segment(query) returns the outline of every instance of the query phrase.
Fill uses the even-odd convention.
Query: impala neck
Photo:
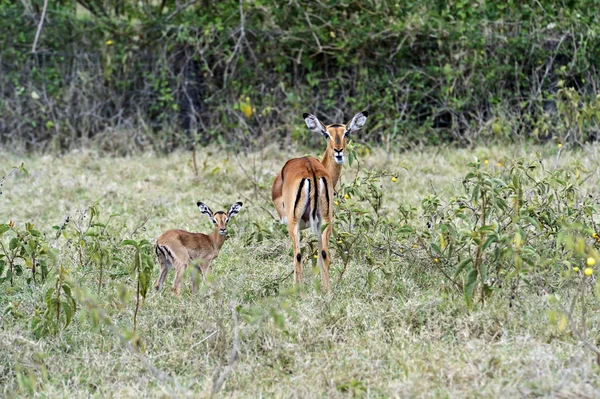
[[[340,176],[342,167],[342,164],[338,164],[334,161],[333,156],[333,152],[328,145],[321,162],[322,164],[329,173],[332,179],[332,188],[336,186]]]
[[[225,241],[227,235],[223,235],[219,234],[219,229],[220,228],[216,227],[211,235],[211,237],[214,247],[218,250],[220,250]]]

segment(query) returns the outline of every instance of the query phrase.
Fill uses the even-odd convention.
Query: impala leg
[[[170,269],[170,268],[162,264],[162,262],[159,262],[161,269],[161,271],[156,283],[155,286],[156,291],[160,291]]]
[[[175,265],[176,273],[174,281],[172,286],[172,290],[176,295],[180,297],[181,295],[181,287],[182,283],[183,275],[187,266],[187,264],[177,263],[179,264]]]
[[[319,257],[321,261],[321,277],[323,286],[325,290],[329,293],[331,292],[330,281],[330,275],[329,271],[330,265],[330,259],[328,247],[329,245],[329,241],[332,231],[332,226],[331,219],[325,216],[324,221],[328,224],[322,234],[318,233],[319,239]]]
[[[209,265],[210,267],[210,262],[203,262],[199,264],[196,267],[197,272],[201,274],[203,282],[204,283],[206,284],[206,274],[208,273]],[[192,276],[193,293],[197,295],[199,283],[198,282],[198,275]]]
[[[300,235],[299,224],[297,220],[293,221],[288,221],[288,232],[290,237],[292,241],[293,251],[293,255],[294,278],[295,284],[302,285],[302,269],[300,249]]]
[[[194,268],[195,272],[193,273],[191,277],[192,281],[192,291],[194,295],[197,294],[198,290],[199,282],[199,278],[198,274],[202,274],[203,276],[203,273],[200,266],[199,265]]]
[[[158,278],[155,284],[156,291],[160,291],[165,280],[170,270],[173,266],[171,262],[170,258],[168,254],[168,249],[160,246],[157,244],[155,247],[157,257],[161,270]]]

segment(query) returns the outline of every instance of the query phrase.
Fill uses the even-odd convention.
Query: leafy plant
[[[9,239],[7,244],[0,240],[0,284],[6,281],[10,281],[10,285],[14,285],[14,277],[22,275],[27,268],[32,272],[27,278],[27,283],[37,284],[36,276],[42,284],[46,279],[50,270],[56,261],[56,256],[49,246],[43,239],[40,232],[34,228],[34,225],[30,223],[25,223],[25,230],[19,229],[12,221],[8,224],[0,224],[0,239],[6,234]]]
[[[61,329],[67,328],[71,321],[77,309],[77,305],[72,290],[71,286],[67,279],[69,272],[61,265],[58,270],[56,282],[53,287],[48,289],[45,294],[44,299],[46,306],[44,313],[40,316],[33,316],[31,327],[37,338],[56,333]]]
[[[137,325],[137,317],[139,306],[140,296],[145,299],[150,286],[152,274],[154,267],[154,262],[151,255],[153,246],[147,239],[142,239],[138,241],[134,240],[124,240],[122,243],[123,246],[128,246],[134,248],[133,261],[131,271],[131,275],[135,278],[136,284],[136,303],[133,324],[133,329],[135,332]]]

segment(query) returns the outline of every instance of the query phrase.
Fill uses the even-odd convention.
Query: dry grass
[[[600,376],[591,356],[567,333],[561,333],[547,323],[547,298],[524,291],[511,308],[507,297],[500,292],[482,309],[468,312],[461,294],[451,290],[427,264],[415,264],[402,257],[393,266],[397,277],[392,281],[378,274],[371,289],[366,289],[365,265],[354,261],[341,283],[335,285],[332,299],[322,295],[309,281],[307,293],[299,299],[291,290],[291,278],[278,285],[272,282],[291,271],[292,260],[285,231],[273,219],[269,196],[271,182],[287,155],[270,148],[259,154],[234,156],[215,149],[203,150],[198,156],[199,177],[194,174],[190,153],[179,153],[166,156],[147,154],[123,158],[103,157],[89,151],[69,153],[61,157],[0,154],[1,173],[23,160],[31,176],[13,175],[5,182],[0,202],[0,223],[33,221],[60,253],[60,261],[73,269],[72,276],[82,287],[94,287],[97,275],[80,269],[65,240],[53,240],[52,225],[60,225],[64,218],[97,202],[103,222],[114,215],[110,223],[127,237],[149,217],[135,238],[154,239],[161,231],[174,227],[207,232],[212,226],[193,204],[200,200],[219,210],[240,199],[245,206],[229,228],[231,236],[213,266],[212,280],[193,298],[188,281],[181,302],[167,291],[150,295],[138,315],[138,332],[145,357],[174,380],[154,375],[139,359],[131,355],[108,329],[94,330],[85,311],[80,310],[74,323],[58,335],[36,341],[28,328],[27,317],[35,311],[43,289],[22,287],[16,293],[5,284],[0,287],[0,309],[17,300],[25,317],[0,317],[0,397],[29,396],[20,380],[33,380],[37,397],[201,397],[210,396],[214,378],[226,365],[235,339],[230,302],[240,305],[239,357],[220,391],[226,397],[349,397],[599,397]],[[461,189],[461,177],[473,155],[488,160],[490,169],[509,164],[517,156],[533,159],[539,150],[550,165],[554,164],[556,148],[495,147],[472,150],[430,149],[419,152],[388,155],[378,152],[361,160],[361,167],[399,172],[398,183],[385,182],[385,206],[392,215],[401,203],[418,204],[421,199],[435,191],[442,197],[454,195]],[[99,297],[88,294],[101,304],[113,322],[124,333],[132,327],[133,281],[115,274]],[[598,146],[561,155],[560,164],[577,158],[591,171],[600,164]],[[254,222],[274,236],[246,246],[247,235],[254,230]],[[598,175],[593,175],[586,189],[597,195]],[[334,279],[341,266],[333,253]],[[355,172],[348,167],[342,181],[348,181]],[[124,286],[130,293],[123,299],[118,293]],[[598,322],[597,315],[590,315],[593,324]]]

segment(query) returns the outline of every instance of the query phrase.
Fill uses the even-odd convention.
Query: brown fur
[[[196,265],[197,269],[201,272],[204,278],[209,270],[211,262],[217,257],[221,248],[224,243],[226,238],[226,234],[220,234],[221,229],[225,231],[227,224],[228,214],[220,212],[211,215],[215,222],[213,232],[209,235],[201,233],[194,233],[178,229],[174,229],[166,231],[157,238],[156,245],[156,251],[160,266],[161,272],[155,284],[155,290],[160,291],[168,273],[171,268],[175,268],[176,274],[172,287],[172,291],[181,296],[181,287],[183,275],[189,264],[193,261],[197,261]],[[196,279],[193,279],[193,292],[197,293],[198,285]]]
[[[329,274],[330,258],[328,254],[328,245],[332,230],[333,209],[332,204],[333,190],[331,175],[316,158],[303,157],[289,160],[282,169],[280,176],[283,182],[281,187],[282,193],[281,198],[285,206],[285,215],[287,219],[288,233],[292,241],[294,257],[293,262],[295,283],[302,284],[302,267],[300,255],[300,234],[301,226],[307,227],[311,225],[318,236],[318,263],[320,267],[323,287],[330,292],[330,279]],[[321,235],[320,227],[323,222],[328,224]],[[309,187],[308,194],[305,188]]]
[[[331,185],[334,189],[337,184],[341,175],[342,165],[334,162],[334,149],[341,150],[346,156],[346,139],[344,136],[344,131],[347,125],[335,124],[333,129],[330,125],[326,127],[327,132],[331,135],[332,138],[327,140],[327,145],[322,159],[320,162],[332,179]],[[286,215],[283,204],[283,183],[281,173],[279,173],[276,178],[272,186],[272,200],[280,218],[281,219],[285,217]],[[335,145],[336,141],[340,141],[340,145]],[[318,162],[315,158],[311,158]]]
[[[336,162],[334,156],[343,154],[342,163],[346,156],[346,137],[348,133],[357,131],[363,127],[369,112],[364,111],[355,115],[348,125],[341,124],[323,125],[314,115],[304,114],[303,116],[309,130],[323,134],[327,139],[327,145],[322,161],[312,157],[295,158],[288,161],[275,179],[272,188],[272,199],[277,212],[282,221],[287,221],[288,232],[292,241],[294,256],[293,260],[295,281],[298,285],[302,283],[302,268],[300,250],[300,230],[310,226],[315,230],[318,237],[318,263],[320,267],[323,287],[330,292],[330,278],[329,274],[330,258],[328,250],[329,241],[332,231],[333,207],[333,194],[341,173],[342,164]],[[320,234],[320,227],[324,221],[327,225],[322,234]]]

